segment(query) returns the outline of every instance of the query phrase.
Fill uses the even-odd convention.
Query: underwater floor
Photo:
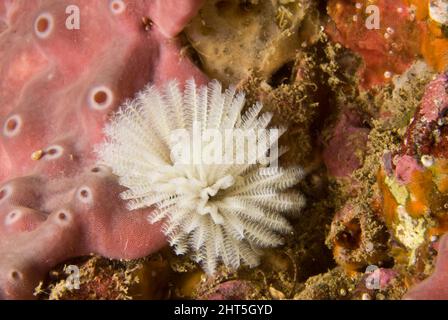
[[[124,299],[275,300],[359,300],[448,299],[448,207],[448,53],[448,0],[35,0],[0,0],[0,299],[120,300]]]

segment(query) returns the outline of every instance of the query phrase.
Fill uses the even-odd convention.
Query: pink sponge
[[[166,244],[159,225],[151,225],[147,220],[148,210],[128,212],[118,195],[122,190],[108,168],[95,166],[93,147],[103,139],[102,129],[110,116],[126,98],[130,98],[148,82],[159,84],[173,78],[183,81],[192,77],[200,84],[207,79],[188,59],[181,56],[179,40],[167,38],[176,35],[198,10],[203,0],[168,1],[80,0],[15,1],[5,0],[0,2],[0,257],[0,298],[30,298],[36,285],[54,265],[73,257],[95,253],[111,258],[137,258],[153,253]],[[73,28],[76,14],[79,8],[79,29]]]
[[[331,133],[328,143],[323,152],[323,159],[330,175],[339,178],[349,178],[352,173],[362,165],[359,154],[364,152],[366,148],[369,131],[370,130],[364,127],[363,128],[361,118],[349,110],[344,110],[339,117]]]
[[[438,248],[438,255],[434,272],[431,276],[414,287],[405,295],[404,299],[425,300],[448,300],[448,233],[441,238]]]

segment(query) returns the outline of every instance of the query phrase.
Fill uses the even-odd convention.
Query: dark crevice
[[[294,61],[290,61],[281,66],[278,70],[273,73],[271,77],[268,81],[268,84],[274,88],[281,86],[281,85],[290,84],[294,66]]]

